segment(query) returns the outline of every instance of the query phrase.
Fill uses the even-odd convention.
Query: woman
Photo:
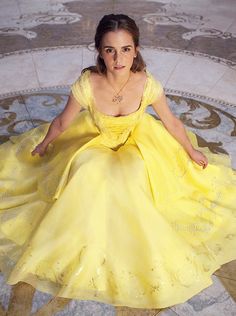
[[[139,106],[142,96],[147,76],[145,72],[145,64],[139,50],[139,31],[134,21],[129,17],[122,15],[110,15],[104,17],[99,24],[95,38],[95,45],[99,54],[96,67],[89,67],[93,72],[91,78],[93,89],[93,95],[96,95],[96,107],[104,113],[114,116],[125,115],[134,112]],[[207,166],[207,157],[199,151],[193,148],[186,134],[183,124],[169,109],[162,86],[159,86],[161,96],[151,104],[155,111],[159,116],[169,131],[184,147],[192,159],[204,168]],[[80,110],[81,106],[77,100],[75,90],[75,99],[72,93],[63,112],[59,115],[54,120],[44,140],[35,149],[32,154],[38,153],[43,156],[48,145],[60,132],[65,130]]]
[[[71,93],[65,108],[50,124],[44,124],[21,135],[12,137],[9,142],[0,146],[0,151],[8,150],[9,155],[3,175],[7,178],[11,162],[22,167],[20,174],[15,171],[14,188],[8,188],[11,202],[3,197],[0,204],[2,212],[1,223],[2,240],[9,240],[9,246],[1,250],[1,267],[10,285],[23,281],[43,291],[59,297],[101,301],[116,306],[126,306],[138,308],[162,308],[184,302],[213,283],[210,276],[223,264],[235,259],[236,233],[236,173],[230,166],[230,161],[227,155],[215,155],[206,148],[199,149],[195,133],[186,130],[181,122],[169,109],[162,85],[146,68],[139,50],[139,31],[134,21],[125,14],[103,16],[96,30],[95,45],[98,52],[97,64],[83,70],[81,76],[71,85]],[[150,103],[159,116],[160,122],[144,111]],[[29,153],[33,143],[38,145]],[[7,217],[7,209],[12,215]]]

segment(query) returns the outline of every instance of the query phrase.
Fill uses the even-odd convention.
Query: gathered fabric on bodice
[[[147,106],[158,99],[161,95],[164,89],[160,81],[156,80],[150,72],[146,70],[147,76],[141,101],[137,110],[127,115],[118,116],[114,116],[103,113],[96,108],[95,99],[94,101],[93,92],[91,87],[90,76],[91,72],[92,71],[88,70],[83,73],[80,76],[71,86],[71,90],[75,98],[78,102],[82,108],[89,111],[94,123],[98,129],[100,133],[100,143],[115,150],[125,143],[132,132],[142,117],[145,110]]]

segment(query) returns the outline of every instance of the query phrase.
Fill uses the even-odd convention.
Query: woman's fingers
[[[37,153],[41,156],[43,156],[45,154],[46,148],[45,146],[42,146],[42,144],[38,144],[35,148],[31,153],[33,156]]]
[[[205,161],[201,160],[200,163],[203,167],[204,168],[206,168],[207,164],[208,164],[207,161]]]

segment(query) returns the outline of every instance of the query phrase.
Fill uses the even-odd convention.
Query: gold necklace
[[[113,89],[116,93],[113,97],[112,100],[112,102],[116,102],[120,103],[123,99],[123,97],[120,93],[122,90],[127,84],[130,78],[131,74],[131,71],[127,81],[125,83],[119,91],[117,93],[116,91],[112,85],[111,85],[107,79],[106,77],[106,79],[108,83]]]

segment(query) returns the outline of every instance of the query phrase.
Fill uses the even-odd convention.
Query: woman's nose
[[[121,54],[122,53],[116,52],[114,55],[114,60],[119,63],[120,63],[121,59],[122,59]]]

